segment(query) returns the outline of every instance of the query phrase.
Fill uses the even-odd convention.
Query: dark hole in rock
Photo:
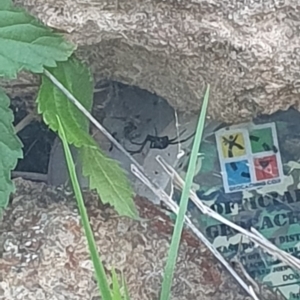
[[[33,121],[17,134],[24,145],[23,151],[24,158],[19,160],[17,165],[14,171],[20,171],[41,173],[46,174],[47,172],[50,153],[52,145],[56,135],[48,127],[44,122]],[[28,113],[26,110],[25,105],[21,105],[18,107],[11,106],[15,117],[14,122],[14,126],[20,122]],[[21,100],[17,102],[21,102]]]
[[[166,101],[158,96],[140,88],[112,81],[104,81],[95,86],[102,91],[94,93],[94,107],[93,114],[122,145],[132,150],[140,149],[140,146],[132,144],[129,140],[133,139],[134,141],[141,142],[146,138],[148,134],[153,135],[159,134],[173,117],[173,110]],[[61,173],[59,162],[55,159],[50,159],[53,155],[51,151],[56,135],[43,122],[33,121],[22,130],[18,134],[24,145],[23,152],[24,158],[19,160],[15,171],[33,172],[47,174],[49,161],[55,164],[54,169],[57,169],[57,174]],[[28,103],[26,104],[27,99],[14,99],[15,106],[11,106],[15,116],[14,125],[21,121],[28,113],[26,109]],[[106,138],[102,139],[102,143],[101,148],[109,152],[113,149],[112,145]],[[112,158],[119,159],[120,153],[112,154]],[[53,184],[59,184],[66,178],[62,178]],[[60,162],[64,157],[59,156]],[[149,147],[148,143],[145,148]]]

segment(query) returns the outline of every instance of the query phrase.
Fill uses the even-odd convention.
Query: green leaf
[[[8,9],[11,5],[12,4],[11,0],[2,0],[0,3],[0,10],[4,9]]]
[[[96,189],[103,203],[109,203],[114,206],[119,214],[128,216],[135,219],[137,215],[137,211],[133,201],[133,193],[124,171],[121,168],[117,162],[105,156],[98,147],[86,145],[80,148],[80,155],[83,166],[82,167],[83,175],[90,178],[90,189]]]
[[[85,234],[88,244],[89,250],[93,264],[95,269],[96,277],[99,289],[103,299],[112,300],[108,283],[106,275],[103,264],[99,256],[98,251],[93,234],[83,199],[78,180],[76,175],[75,166],[70,149],[67,142],[66,133],[60,120],[59,116],[57,116],[58,128],[60,138],[61,137],[63,145],[67,163],[69,173],[77,202]]]
[[[73,144],[79,148],[80,157],[82,162],[83,175],[89,177],[90,185],[90,189],[96,189],[103,203],[109,203],[114,206],[117,212],[121,215],[135,217],[137,214],[133,200],[133,193],[125,174],[117,162],[106,157],[97,144],[90,136],[88,132],[89,121],[66,96],[45,76],[42,76],[42,84],[38,96],[38,111],[43,114],[44,121],[54,131],[58,131],[58,126],[57,115],[58,115],[66,132],[66,138],[69,144]],[[86,109],[90,111],[92,106],[93,88],[93,84],[91,75],[88,69],[75,59],[72,58],[67,62],[58,63],[58,67],[49,70],[63,86],[69,90],[81,103]]]
[[[61,34],[57,34],[20,8],[13,7],[11,1],[5,0],[1,0],[0,9],[0,76],[11,78],[16,78],[18,72],[24,69],[36,73],[42,73],[45,66],[48,67],[55,67],[57,61],[66,61],[75,49],[75,46],[66,41]]]
[[[9,108],[10,100],[1,88],[0,90],[0,208],[5,208],[8,203],[10,193],[14,191],[14,187],[13,183],[11,179],[11,171],[16,167],[18,159],[23,158],[23,154],[22,149],[23,145],[22,143],[15,133],[13,125],[12,125],[14,117],[12,112]]]
[[[180,201],[179,211],[176,219],[175,226],[172,238],[163,280],[161,293],[160,300],[168,300],[171,294],[171,290],[172,280],[175,268],[176,262],[184,221],[185,216],[187,209],[190,192],[192,185],[197,161],[198,153],[203,133],[206,116],[207,109],[208,105],[209,91],[209,85],[208,85],[202,106],[201,112],[199,118],[196,132],[193,145],[184,186]]]
[[[43,114],[43,118],[45,122],[54,131],[58,130],[57,114],[58,115],[66,131],[66,137],[69,144],[73,144],[77,147],[90,143],[91,139],[83,134],[88,132],[89,125],[89,121],[67,97],[44,75],[42,77],[42,83],[39,91],[37,100],[38,106],[38,112]],[[58,63],[57,68],[49,68],[49,70],[80,102],[88,111],[91,111],[93,100],[93,82],[91,74],[88,68],[81,63],[76,59],[72,57],[66,62]]]

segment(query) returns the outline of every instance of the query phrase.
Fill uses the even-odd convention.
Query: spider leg
[[[136,145],[143,145],[149,140],[149,136],[148,134],[143,142],[135,142],[131,139],[129,139],[130,143]]]
[[[176,138],[177,140],[179,136],[177,136],[171,139],[169,139],[169,142],[171,142],[172,144],[172,142],[176,141]],[[181,135],[187,130],[185,129],[180,133],[178,134]],[[170,143],[169,143],[169,144],[170,144]]]
[[[137,154],[142,152],[145,146],[148,141],[148,135],[147,137],[144,141],[143,143],[135,143],[131,141],[129,141],[133,144],[140,145],[142,146],[136,150],[130,150],[125,147],[124,147],[127,152],[132,155]]]
[[[142,152],[143,148],[144,148],[146,143],[144,143],[139,149],[132,151],[134,150],[130,150],[125,147],[124,147],[127,152],[132,155],[137,154]]]
[[[172,145],[186,142],[187,141],[193,137],[196,133],[195,131],[194,133],[193,133],[189,136],[181,140],[176,141],[177,137],[170,140],[169,139],[169,144]]]
[[[187,141],[193,137],[196,133],[195,131],[194,133],[189,136],[186,138],[179,141],[178,143],[182,143]]]
[[[135,142],[131,140],[130,139],[130,143],[136,145],[143,145],[145,141],[141,142]]]

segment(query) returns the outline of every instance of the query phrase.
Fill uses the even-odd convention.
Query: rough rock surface
[[[300,43],[299,35],[300,17],[300,8],[298,0],[267,0],[263,1],[233,0],[220,1],[216,0],[68,0],[14,0],[15,3],[26,8],[46,24],[63,32],[67,38],[78,45],[77,55],[89,63],[93,70],[97,79],[106,78],[138,86],[167,99],[174,108],[188,112],[199,110],[206,84],[211,84],[211,97],[209,113],[213,118],[231,122],[246,120],[260,113],[271,113],[291,106],[300,107],[299,97]]]
[[[86,239],[84,237],[74,199],[61,191],[45,185],[17,179],[16,181],[17,190],[0,224],[0,299],[7,300],[28,300],[35,299],[46,300],[79,299],[94,300],[98,299],[97,288],[93,275],[93,269],[87,249]],[[143,220],[139,222],[117,216],[113,210],[100,204],[96,196],[90,193],[85,193],[85,200],[96,242],[107,270],[114,265],[118,272],[123,271],[129,287],[129,291],[133,299],[151,300],[158,299],[162,276],[170,240],[172,225],[165,215],[147,201],[140,199],[136,199],[136,203]],[[237,284],[212,256],[210,252],[189,233],[185,230],[183,237],[178,258],[174,283],[172,291],[172,299],[185,300],[195,299],[210,300],[217,299],[228,300],[250,299]],[[269,294],[264,299],[276,299]]]

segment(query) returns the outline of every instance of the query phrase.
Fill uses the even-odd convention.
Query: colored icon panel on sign
[[[246,154],[245,143],[244,137],[242,133],[234,133],[227,135],[223,135],[219,137],[221,139],[222,151],[223,157],[226,158],[237,157],[242,156]]]
[[[274,145],[272,133],[272,128],[270,127],[266,127],[268,128],[263,128],[254,130],[249,133],[249,136],[251,145],[252,153],[257,153],[267,151],[271,151],[274,147]]]
[[[258,158],[254,158],[255,173],[257,181],[261,181],[263,180],[277,178],[279,175],[277,160],[276,155],[270,155],[272,156],[267,156]]]
[[[227,175],[228,184],[229,186],[233,186],[241,184],[246,184],[251,182],[249,167],[249,163],[248,160],[243,160],[229,163],[225,163],[225,167]]]

